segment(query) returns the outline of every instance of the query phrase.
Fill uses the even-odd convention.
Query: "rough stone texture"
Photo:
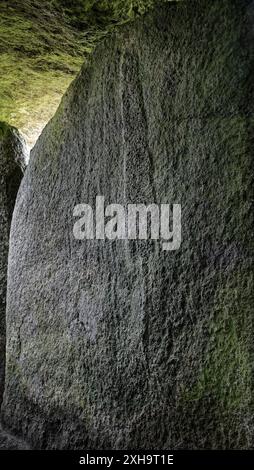
[[[7,268],[10,226],[17,192],[23,175],[23,171],[25,167],[24,152],[24,143],[17,130],[5,124],[0,122],[0,404],[2,399],[4,382],[5,354],[5,324],[6,302],[7,274]]]
[[[29,439],[33,446],[51,448],[248,448],[253,447],[253,105],[253,2],[242,0],[198,0],[165,7],[108,38],[96,51],[65,97],[57,114],[43,133],[35,148],[19,193],[12,230],[9,273],[8,312],[7,376],[2,416],[6,426]],[[107,203],[182,203],[183,242],[180,250],[173,253],[162,252],[159,242],[131,242],[75,241],[72,234],[74,205],[78,203],[94,204],[95,195],[105,195]]]
[[[0,0],[0,56],[2,73],[0,75],[0,121],[5,121],[20,129],[25,136],[29,146],[32,148],[42,130],[55,113],[61,99],[71,82],[76,76],[87,54],[91,53],[95,46],[103,37],[120,23],[131,21],[136,17],[143,14],[157,4],[172,0],[21,0]]]
[[[23,441],[11,435],[3,430],[0,425],[0,450],[29,450],[29,446]]]

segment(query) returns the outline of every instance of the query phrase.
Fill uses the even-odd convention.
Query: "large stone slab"
[[[57,114],[43,133],[35,148],[19,194],[12,229],[9,272],[8,303],[7,378],[2,413],[4,424],[27,438],[37,448],[248,448],[253,447],[253,76],[253,2],[242,0],[197,0],[168,5],[106,39],[98,48],[66,95]],[[107,203],[180,203],[182,207],[182,246],[177,252],[162,252],[160,242],[78,241],[73,238],[73,208],[78,203],[94,204],[96,195],[104,195]]]
[[[5,353],[5,326],[7,277],[7,266],[8,258],[9,236],[10,228],[13,210],[18,189],[23,175],[23,171],[25,167],[24,150],[24,143],[17,130],[4,123],[0,123],[0,403],[2,398],[4,383]]]

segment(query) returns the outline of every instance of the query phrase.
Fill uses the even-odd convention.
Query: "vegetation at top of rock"
[[[0,80],[0,120],[5,121],[19,128],[26,135],[28,142],[32,145],[45,124],[53,115],[65,90],[76,75],[87,54],[91,53],[96,43],[109,31],[120,23],[126,22],[147,11],[153,6],[171,0],[46,0],[42,2],[38,0],[1,0],[0,7],[0,61],[1,65]]]

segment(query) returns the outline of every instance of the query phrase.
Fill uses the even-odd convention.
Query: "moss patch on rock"
[[[0,4],[0,59],[1,63],[0,86],[0,120],[5,121],[19,128],[27,138],[31,147],[44,126],[53,115],[62,96],[79,70],[87,55],[91,52],[98,41],[119,24],[130,20],[144,13],[155,5],[169,0],[117,0],[113,1],[105,0],[47,0],[43,2],[36,0],[3,0]]]

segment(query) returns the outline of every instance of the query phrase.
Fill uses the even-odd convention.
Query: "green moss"
[[[194,386],[183,394],[184,400],[188,402],[206,400],[216,400],[218,408],[223,414],[244,408],[249,407],[252,398],[251,385],[251,380],[252,373],[251,369],[250,344],[251,339],[249,335],[252,330],[251,323],[251,313],[248,307],[246,310],[244,300],[236,287],[231,286],[224,289],[219,290],[216,302],[218,306],[215,310],[213,319],[210,324],[209,329],[209,342],[198,380]]]
[[[79,70],[87,55],[91,53],[97,42],[116,26],[144,13],[154,6],[168,0],[46,0],[42,2],[38,0],[3,0],[0,4],[0,56],[1,66],[0,87],[0,120],[5,121],[19,128],[28,137],[28,142],[32,145],[43,127],[54,114],[62,96]]]
[[[4,139],[4,138],[6,135],[8,128],[8,127],[4,122],[0,122],[0,139]]]
[[[28,136],[32,143],[35,137],[53,114],[64,92],[79,69],[87,49],[77,37],[77,33],[62,22],[59,16],[44,12],[40,7],[36,16],[34,10],[29,8],[29,2],[24,4],[24,12],[18,8],[10,9],[11,2],[0,4],[0,49],[1,59],[0,96],[0,119],[18,127]]]
[[[97,25],[107,26],[111,22],[125,21],[133,18],[137,15],[141,15],[150,9],[157,3],[163,3],[163,0],[104,0],[52,0],[51,4],[56,8],[63,11],[66,18],[71,24],[82,29],[88,24],[99,26]]]

